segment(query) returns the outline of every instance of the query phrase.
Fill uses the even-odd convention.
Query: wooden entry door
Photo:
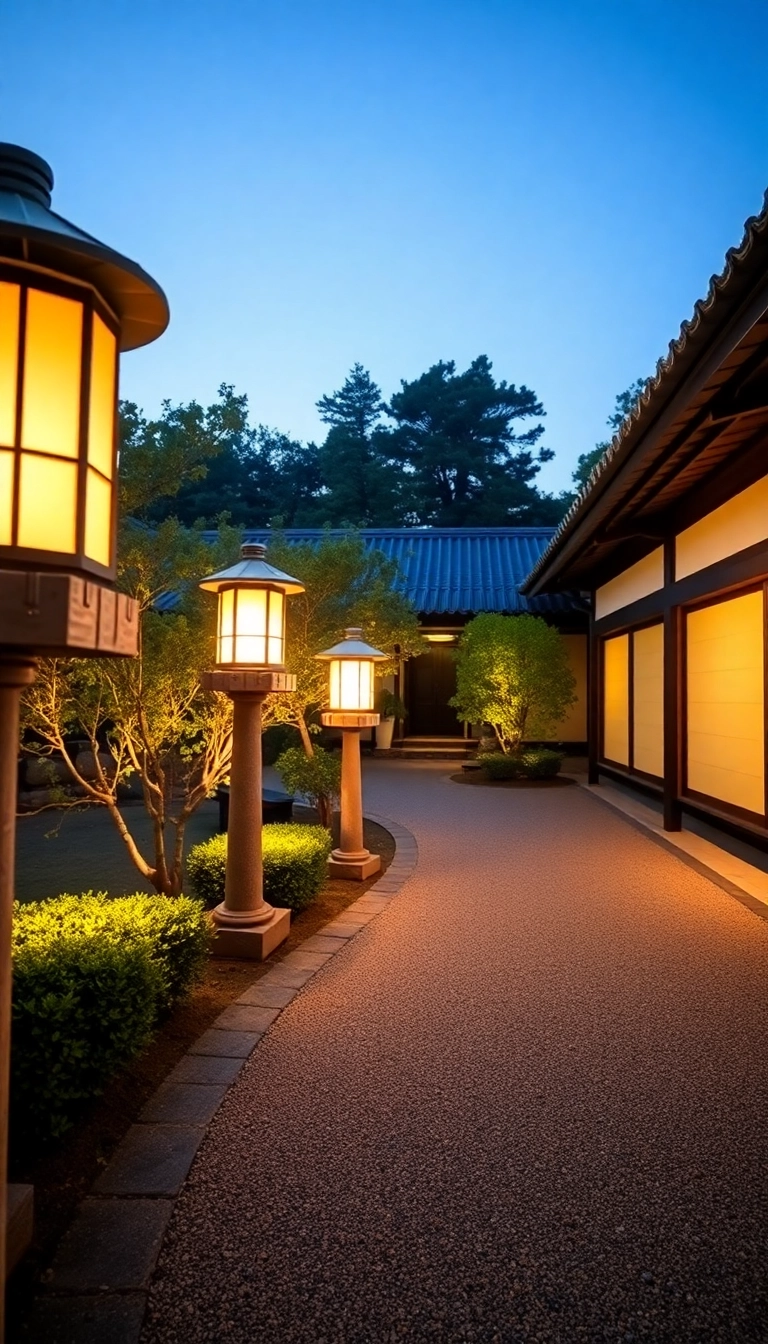
[[[408,736],[429,737],[446,736],[453,737],[462,736],[463,728],[456,714],[456,710],[447,703],[456,692],[456,670],[452,647],[433,645],[423,654],[409,661],[406,668],[408,718],[405,731]]]

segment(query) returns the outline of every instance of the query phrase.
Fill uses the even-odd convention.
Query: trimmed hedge
[[[559,752],[543,748],[534,748],[518,754],[505,754],[498,752],[479,755],[478,759],[487,776],[492,780],[537,779],[547,779],[555,776],[559,773],[564,757]]]
[[[297,823],[274,823],[264,828],[262,834],[264,885],[264,897],[270,904],[289,908],[296,914],[306,908],[316,897],[327,875],[327,862],[331,848],[331,836],[325,828]],[[193,890],[206,906],[212,907],[224,901],[227,842],[227,835],[216,835],[209,840],[192,847],[187,858],[187,874]]]
[[[14,1135],[25,1140],[57,1137],[67,1131],[82,1103],[98,1094],[109,1076],[145,1046],[160,1016],[200,978],[211,939],[210,921],[199,902],[140,893],[111,900],[103,893],[70,895],[14,907],[11,1102]]]

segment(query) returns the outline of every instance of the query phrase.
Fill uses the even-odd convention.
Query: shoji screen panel
[[[629,636],[625,634],[604,640],[603,649],[603,753],[605,758],[624,765],[629,765]]]
[[[764,623],[762,591],[753,592],[688,613],[686,622],[687,708],[687,784],[689,789],[761,815],[765,810],[764,666]]]
[[[633,768],[662,778],[664,769],[663,678],[663,625],[660,623],[634,631],[633,639]]]

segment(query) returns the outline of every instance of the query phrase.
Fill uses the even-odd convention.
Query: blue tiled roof
[[[378,549],[397,562],[401,573],[400,587],[406,592],[419,612],[445,615],[486,611],[513,613],[528,611],[553,614],[586,610],[578,595],[554,594],[528,600],[517,589],[546,548],[555,532],[554,528],[512,527],[503,528],[362,529],[360,535],[368,547]],[[289,542],[319,543],[328,532],[321,529],[288,529],[283,534]],[[268,544],[270,533],[266,530],[245,530],[243,540]],[[344,535],[340,530],[329,535]]]

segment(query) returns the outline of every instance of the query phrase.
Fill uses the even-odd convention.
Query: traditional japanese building
[[[728,253],[724,267],[682,328],[592,475],[521,587],[530,600],[581,589],[591,594],[588,731],[591,782],[605,776],[656,796],[663,804],[664,828],[677,831],[687,812],[768,848],[766,801],[766,618],[768,595],[768,196],[762,214],[747,221],[742,244]]]
[[[395,687],[409,713],[395,745],[409,753],[449,751],[471,735],[471,726],[460,723],[449,701],[457,689],[453,649],[466,622],[481,611],[508,614],[530,613],[540,615],[563,633],[577,685],[577,701],[558,730],[558,739],[572,749],[584,749],[586,742],[587,603],[578,593],[558,592],[532,598],[521,595],[520,584],[553,538],[554,528],[501,527],[497,528],[440,528],[364,529],[359,533],[367,547],[378,549],[398,564],[398,586],[407,594],[419,614],[420,627],[429,647],[427,652],[402,664]],[[328,532],[321,529],[288,530],[283,534],[289,542],[317,544]],[[246,530],[245,540],[268,543],[269,533],[263,530]]]

